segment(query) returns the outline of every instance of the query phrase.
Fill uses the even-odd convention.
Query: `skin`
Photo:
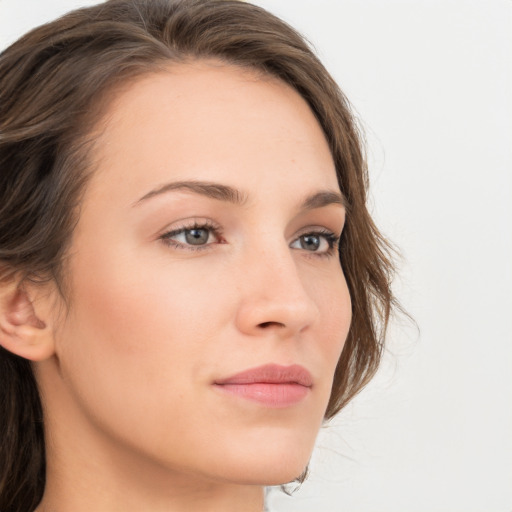
[[[33,364],[45,406],[48,447],[47,489],[38,511],[241,511],[262,511],[262,485],[285,483],[297,477],[307,465],[329,399],[334,371],[350,326],[350,299],[335,246],[330,252],[327,235],[317,235],[318,250],[312,250],[301,236],[319,231],[341,235],[346,210],[337,201],[304,209],[304,199],[320,192],[340,193],[330,152],[321,127],[302,97],[281,81],[214,61],[197,61],[144,77],[122,89],[100,123],[93,153],[94,174],[87,186],[66,267],[70,293],[68,311],[50,295],[33,303],[52,331],[51,353]],[[218,391],[215,381],[266,363],[303,365],[311,374],[314,382],[306,397],[295,405],[276,409]],[[209,197],[199,190],[175,187],[180,181],[222,184],[237,190],[239,202]],[[187,244],[189,232],[178,231],[208,222],[221,232],[205,231],[207,240],[201,246]]]

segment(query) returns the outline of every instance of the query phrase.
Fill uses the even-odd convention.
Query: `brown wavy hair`
[[[360,134],[346,98],[300,34],[284,22],[262,9],[248,3],[229,0],[111,0],[93,7],[78,10],[28,33],[0,54],[0,290],[5,281],[54,280],[65,297],[65,254],[77,218],[81,193],[86,185],[89,172],[87,152],[90,145],[87,137],[108,101],[108,93],[122,84],[174,62],[185,62],[192,59],[213,58],[274,76],[293,87],[308,103],[324,131],[334,159],[339,185],[348,202],[346,225],[340,247],[341,264],[346,277],[352,301],[352,321],[348,337],[336,369],[330,400],[324,417],[331,418],[370,380],[379,365],[387,322],[395,302],[390,289],[393,267],[389,258],[390,248],[375,226],[367,210],[367,172]],[[45,482],[45,450],[42,406],[30,363],[0,348],[0,510],[4,512],[29,512],[36,507],[43,494]]]

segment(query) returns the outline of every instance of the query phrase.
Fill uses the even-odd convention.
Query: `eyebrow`
[[[229,186],[211,182],[197,181],[178,181],[166,184],[149,192],[139,199],[135,204],[136,205],[155,196],[160,195],[175,190],[186,190],[201,195],[218,200],[235,204],[240,205],[246,202],[247,196],[238,190]]]
[[[301,210],[309,210],[323,207],[331,205],[338,205],[347,208],[348,204],[347,200],[343,194],[339,192],[327,191],[320,191],[309,196],[302,202]]]
[[[232,187],[214,182],[198,181],[179,181],[166,184],[150,191],[135,202],[134,206],[153,197],[172,191],[186,190],[206,197],[238,205],[245,204],[248,198],[244,192]],[[345,197],[342,193],[328,190],[323,190],[315,193],[306,197],[299,208],[302,210],[309,210],[324,207],[330,205],[338,205],[347,208],[347,201]]]

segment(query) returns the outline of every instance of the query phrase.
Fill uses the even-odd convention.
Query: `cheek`
[[[130,430],[136,424],[147,438],[162,439],[172,420],[178,438],[186,428],[186,423],[180,426],[179,419],[196,417],[202,397],[191,384],[193,379],[206,380],[205,370],[207,366],[209,341],[222,330],[221,319],[217,313],[218,309],[226,309],[219,290],[215,299],[195,282],[196,277],[179,272],[169,265],[149,265],[142,260],[129,260],[104,251],[101,258],[83,254],[81,258],[77,258],[73,274],[76,278],[72,284],[73,294],[70,313],[62,338],[60,354],[62,371],[80,407],[102,427],[127,439],[134,435]]]
[[[115,258],[109,261],[107,256],[100,260],[83,262],[84,266],[95,269],[93,276],[87,277],[79,271],[74,274],[78,276],[74,286],[74,321],[80,325],[73,325],[73,330],[80,333],[83,343],[101,361],[103,356],[113,370],[122,370],[123,365],[136,366],[138,374],[144,370],[154,373],[160,368],[167,367],[172,362],[174,367],[180,368],[180,362],[187,362],[187,367],[196,364],[206,337],[213,336],[218,327],[219,319],[212,307],[211,296],[185,273],[174,270],[172,265],[156,267],[143,261],[125,261]],[[219,305],[221,298],[218,293],[214,305]]]
[[[332,273],[330,279],[326,281],[320,286],[316,295],[321,314],[321,318],[318,329],[318,335],[317,339],[321,348],[319,353],[322,360],[320,365],[331,378],[322,382],[322,393],[326,406],[332,390],[332,379],[347,338],[352,318],[352,304],[345,278],[340,269],[339,273]]]
[[[319,328],[322,332],[322,338],[325,342],[325,350],[331,352],[331,355],[340,354],[349,331],[352,314],[351,309],[351,299],[346,281],[341,268],[338,267],[323,279],[313,291],[315,297],[315,301],[318,305],[320,312],[321,320]],[[338,358],[334,357],[329,360],[337,363]]]

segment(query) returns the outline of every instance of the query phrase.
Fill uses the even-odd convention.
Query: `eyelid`
[[[309,257],[329,257],[338,252],[341,235],[336,234],[334,231],[325,227],[317,226],[309,226],[304,228],[298,232],[290,243],[290,247],[302,237],[308,235],[323,237],[328,245],[327,250],[321,251],[310,251],[300,248],[291,248],[304,252]]]
[[[205,219],[193,218],[191,219],[183,220],[181,224],[174,223],[176,227],[167,227],[162,233],[158,235],[158,239],[167,245],[180,250],[199,251],[208,249],[213,245],[217,243],[222,243],[222,230],[221,226],[210,219]],[[211,242],[200,245],[195,245],[182,243],[172,239],[172,237],[182,233],[185,231],[195,229],[204,229],[209,231],[217,238],[217,242]]]
[[[339,229],[333,229],[324,225],[316,224],[312,224],[314,225],[309,225],[305,227],[298,230],[294,236],[297,238],[306,234],[310,234],[314,233],[327,235],[329,234],[333,235],[338,238],[340,238],[343,230],[343,226]]]
[[[170,233],[177,232],[184,230],[198,228],[209,228],[213,230],[221,231],[221,225],[209,218],[205,217],[187,217],[189,218],[179,219],[169,224],[165,227],[159,232],[158,237],[161,237]]]

